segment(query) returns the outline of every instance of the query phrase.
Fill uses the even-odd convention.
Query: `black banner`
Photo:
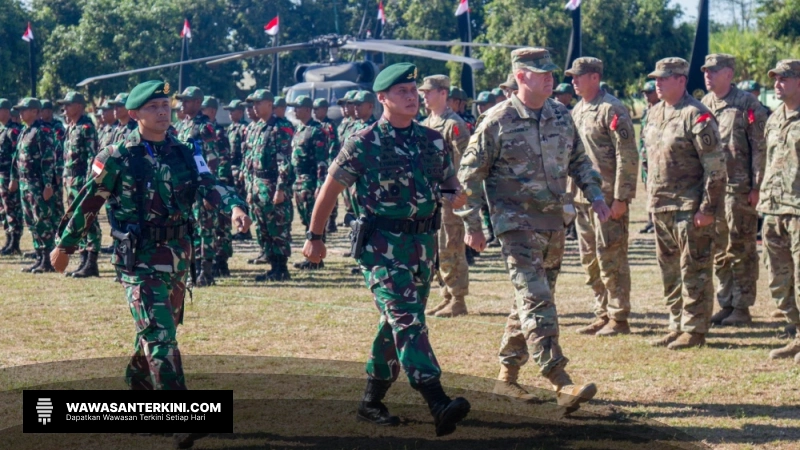
[[[117,391],[97,390],[23,390],[23,433],[138,433],[144,430],[151,433],[233,433],[233,390],[139,391],[121,390]]]
[[[704,78],[701,68],[705,61],[705,57],[709,54],[709,0],[700,0],[698,8],[698,22],[690,62],[690,70],[687,82],[687,91],[693,96],[699,100],[706,94]]]

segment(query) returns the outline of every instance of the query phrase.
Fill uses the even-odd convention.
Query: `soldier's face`
[[[5,125],[10,120],[11,116],[10,109],[5,108],[1,108],[3,109],[0,109],[0,124]]]
[[[345,106],[346,115],[349,117],[354,117],[355,113],[355,105],[354,103],[348,102]]]
[[[562,93],[560,94],[556,94],[556,98],[558,101],[566,106],[570,106],[572,99],[572,94],[568,93]]]
[[[714,91],[718,89],[722,89],[730,84],[733,78],[733,70],[729,68],[724,68],[717,70],[712,70],[710,69],[704,70],[704,80],[706,89],[710,91]]]
[[[405,117],[416,117],[419,110],[419,95],[416,84],[413,82],[408,83],[402,83],[391,87],[390,89],[379,94],[379,101],[390,114]]]
[[[127,121],[129,118],[128,110],[123,106],[118,106],[113,109],[114,117],[118,120],[119,120],[123,122]]]
[[[258,116],[253,106],[248,106],[247,109],[247,114],[249,119],[253,120],[257,120],[258,118]]]
[[[533,96],[546,98],[551,96],[553,92],[553,77],[551,72],[540,73],[522,69],[515,74],[520,91],[526,91]]]
[[[370,102],[362,102],[364,103],[357,104],[355,110],[356,118],[363,120],[368,120],[372,113],[375,106]]]
[[[237,122],[241,120],[244,114],[242,110],[240,109],[234,109],[230,111],[230,115],[232,122]]]
[[[448,92],[447,90],[433,89],[422,91],[425,105],[429,110],[437,111],[443,109],[447,103]]]
[[[685,77],[678,75],[672,75],[665,77],[660,77],[656,78],[656,91],[659,98],[671,104],[677,102],[683,95],[685,91]]]
[[[262,100],[254,102],[254,109],[257,116],[262,119],[267,120],[269,119],[273,112],[273,102],[268,100]]]
[[[324,107],[314,108],[314,116],[316,120],[320,121],[326,118],[327,114],[328,108]]]
[[[650,104],[654,104],[658,102],[659,100],[658,96],[656,91],[653,91],[644,93],[647,101]]]
[[[201,112],[212,120],[215,120],[217,113],[217,109],[213,108],[203,108]]]
[[[480,114],[482,114],[493,106],[492,104],[488,103],[484,104],[477,104],[476,106],[479,113]]]
[[[311,117],[311,108],[305,107],[296,107],[295,110],[295,115],[298,120],[302,122],[304,122],[308,121]]]
[[[181,107],[181,111],[185,114],[189,116],[195,116],[199,112],[202,101],[201,99],[190,99],[186,100],[182,100]]]
[[[36,121],[38,116],[39,118],[40,110],[36,109],[28,108],[30,109],[25,109],[20,111],[20,118],[24,124],[29,125]],[[52,113],[51,116],[52,118]]]
[[[54,113],[52,109],[45,109],[40,111],[40,116],[43,121],[48,122],[52,122]],[[23,121],[24,123],[24,119],[22,119]]]
[[[796,102],[800,99],[800,78],[793,78],[783,77],[779,75],[776,75],[774,85],[776,98],[783,101]]]
[[[103,110],[102,111],[102,116],[104,123],[109,124],[113,123],[115,120],[115,111],[111,109],[105,109]]]
[[[586,73],[573,77],[572,84],[577,95],[586,96],[593,92],[597,92],[599,89],[600,78],[599,74],[593,73]]]
[[[172,111],[169,99],[164,98],[150,100],[146,103],[138,110],[130,111],[132,118],[137,121],[139,127],[154,134],[158,134],[165,133],[169,128],[171,124],[171,113]]]

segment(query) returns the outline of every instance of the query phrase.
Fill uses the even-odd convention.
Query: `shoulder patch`
[[[695,123],[698,124],[705,122],[712,118],[714,116],[709,112],[707,112],[702,114],[696,119]]]
[[[756,120],[755,115],[755,113],[753,109],[748,109],[747,113],[748,115],[748,120],[749,124],[753,124]]]
[[[617,130],[619,117],[617,114],[614,114],[613,118],[609,126],[612,131],[616,131]]]

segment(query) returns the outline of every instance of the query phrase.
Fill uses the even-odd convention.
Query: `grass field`
[[[766,273],[762,267],[753,328],[714,328],[705,348],[676,352],[648,347],[646,340],[666,331],[666,314],[652,236],[637,233],[644,223],[644,193],[641,189],[632,209],[630,260],[633,278],[631,323],[633,335],[605,340],[575,334],[575,329],[591,320],[591,290],[585,284],[575,243],[569,243],[557,292],[563,347],[571,362],[569,368],[575,379],[596,381],[600,389],[595,404],[620,407],[636,417],[665,422],[719,449],[800,449],[800,367],[789,360],[773,361],[767,359],[768,350],[785,344],[777,335],[784,324],[767,317],[774,308],[767,292]],[[293,281],[271,285],[254,283],[253,278],[264,266],[247,266],[246,260],[256,255],[254,242],[238,243],[231,266],[235,277],[219,280],[216,287],[195,290],[193,303],[187,303],[184,325],[179,329],[180,349],[186,355],[260,355],[365,362],[378,318],[362,279],[348,274],[353,261],[344,258],[345,232],[332,235],[325,270],[312,273],[292,272]],[[74,280],[55,274],[34,275],[20,273],[20,267],[31,262],[16,257],[0,259],[0,315],[6,323],[0,337],[0,367],[65,360],[128,355],[132,348],[133,326],[121,287],[113,282],[112,268],[104,257],[100,279]],[[497,348],[514,294],[496,248],[484,253],[470,272],[469,316],[453,319],[429,318],[430,336],[439,361],[446,372],[493,378],[498,374]],[[531,363],[522,372],[521,383],[547,388]],[[295,223],[292,263],[300,260],[302,225]],[[26,230],[23,249],[33,248]],[[109,242],[107,226],[104,222],[104,242]],[[429,302],[440,301],[435,292]]]

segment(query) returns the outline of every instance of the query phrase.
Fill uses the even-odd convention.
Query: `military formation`
[[[769,353],[770,358],[792,358],[800,365],[800,311],[795,294],[800,287],[800,60],[782,60],[769,73],[781,106],[773,113],[758,101],[760,86],[750,80],[734,85],[735,57],[724,54],[708,55],[702,69],[708,93],[700,100],[686,92],[689,62],[675,56],[658,61],[641,91],[647,102],[638,142],[630,112],[603,81],[604,62],[592,57],[578,58],[566,72],[572,83],[554,84],[556,67],[544,48],[523,48],[512,51],[508,79],[496,89],[479,93],[474,103],[478,119],[468,111],[469,96],[443,75],[420,77],[414,64],[401,63],[384,68],[370,89],[352,90],[336,101],[344,117],[338,124],[328,118],[329,100],[301,95],[288,100],[262,88],[223,106],[232,120],[226,128],[215,121],[221,102],[194,85],[175,95],[166,81],[148,81],[100,105],[94,120],[86,112],[87,100],[75,91],[56,102],[63,108],[65,127],[54,117],[52,103],[28,97],[15,104],[0,98],[0,204],[7,241],[0,254],[21,256],[20,239],[26,227],[32,236],[34,262],[23,272],[64,272],[71,255],[78,251],[81,261],[68,275],[76,278],[99,277],[98,254],[108,250],[118,280],[124,287],[138,336],[126,374],[131,389],[186,389],[176,337],[187,289],[213,286],[217,278],[229,276],[234,240],[255,238],[260,253],[249,264],[270,266],[254,280],[269,283],[291,281],[292,224],[296,213],[305,230],[304,259],[293,266],[297,270],[324,269],[327,235],[338,232],[339,216],[348,229],[352,256],[381,316],[367,366],[368,381],[357,418],[380,425],[400,424],[381,401],[402,370],[430,407],[438,436],[452,433],[471,408],[467,399],[447,397],[439,380],[441,371],[428,338],[425,316],[452,317],[468,315],[469,267],[488,246],[499,246],[514,296],[498,353],[499,372],[495,393],[532,403],[539,400],[517,382],[521,368],[531,359],[556,392],[558,402],[568,414],[596,396],[595,384],[574,382],[566,368],[569,360],[559,341],[556,289],[569,228],[573,226],[595,319],[576,331],[603,339],[631,333],[630,207],[640,178],[646,189],[648,221],[641,233],[653,233],[669,318],[665,334],[649,343],[672,350],[703,346],[712,326],[750,326],[759,272],[757,241],[762,239],[775,315],[787,319],[790,343]],[[98,215],[105,204],[113,246],[104,251]],[[434,281],[439,285],[440,301],[428,304]]]

